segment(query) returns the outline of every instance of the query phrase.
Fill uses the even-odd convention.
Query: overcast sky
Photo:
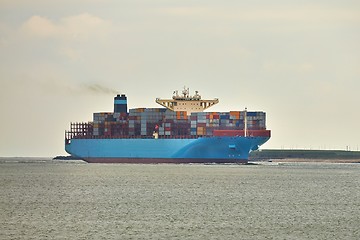
[[[219,98],[221,102],[209,111],[258,110],[267,111],[267,127],[272,130],[272,137],[262,148],[346,149],[348,145],[353,151],[360,148],[360,2],[353,0],[305,0],[301,1],[269,0],[234,1],[195,0],[52,0],[0,0],[0,156],[47,156],[64,155],[64,133],[70,122],[91,120],[93,112],[112,111],[114,93],[127,93],[129,108],[142,107],[157,107],[155,97],[170,98],[174,90],[188,86],[191,91],[198,90],[203,98]]]

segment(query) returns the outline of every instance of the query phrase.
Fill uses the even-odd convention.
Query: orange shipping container
[[[232,116],[236,118],[237,119],[241,118],[240,117],[240,111],[230,111],[230,116]]]

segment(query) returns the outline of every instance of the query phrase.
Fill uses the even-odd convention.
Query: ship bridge
[[[157,103],[165,107],[170,110],[175,111],[186,111],[188,116],[189,115],[193,112],[202,112],[206,109],[218,103],[220,101],[216,98],[212,100],[205,100],[201,99],[201,95],[199,95],[198,91],[195,91],[195,93],[192,97],[189,93],[189,88],[184,88],[184,90],[183,90],[181,95],[179,95],[178,90],[174,91],[172,99],[166,99],[156,98],[156,103]]]

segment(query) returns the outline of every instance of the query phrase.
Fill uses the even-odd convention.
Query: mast
[[[244,115],[244,136],[247,137],[247,108],[245,108]]]

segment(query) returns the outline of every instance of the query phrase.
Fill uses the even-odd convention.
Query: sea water
[[[25,158],[11,159],[1,158],[0,163],[0,239],[360,239],[360,164],[310,163],[290,163],[251,165],[156,164],[152,165],[134,164],[87,164],[81,161],[66,161],[46,159],[29,159]]]

